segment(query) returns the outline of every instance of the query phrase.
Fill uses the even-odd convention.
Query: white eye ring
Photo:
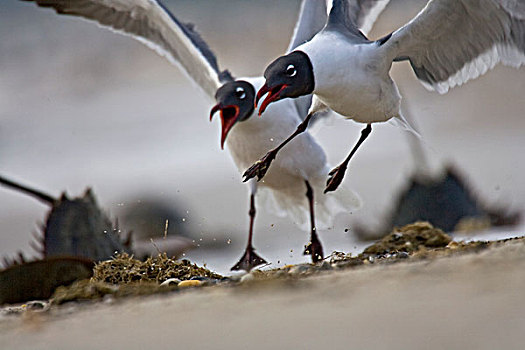
[[[246,96],[245,90],[241,87],[237,87],[235,91],[236,96],[240,99],[244,99]]]
[[[290,64],[286,69],[286,74],[291,77],[293,77],[297,74],[297,70],[296,70],[294,65],[292,64]]]

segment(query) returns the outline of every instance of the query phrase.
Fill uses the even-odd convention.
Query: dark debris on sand
[[[514,238],[494,241],[455,242],[445,233],[440,229],[433,227],[429,222],[418,222],[394,229],[391,233],[379,241],[367,247],[363,252],[356,256],[340,252],[334,252],[320,263],[316,264],[303,264],[286,266],[282,268],[264,271],[252,271],[250,280],[260,281],[275,278],[294,278],[298,276],[306,276],[320,273],[325,271],[359,267],[372,264],[389,264],[407,261],[413,261],[443,257],[462,254],[470,252],[477,252],[492,247],[504,244],[509,241],[520,241],[525,243],[525,237]]]
[[[369,246],[363,251],[362,255],[376,255],[400,252],[412,253],[416,251],[421,247],[432,248],[438,248],[445,247],[452,241],[451,237],[438,228],[435,228],[430,224],[426,222],[416,222],[416,223],[402,227],[401,229],[396,228],[393,232],[383,238],[379,241]]]

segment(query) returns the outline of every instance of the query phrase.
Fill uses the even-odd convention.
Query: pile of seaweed
[[[196,277],[204,277],[212,279],[222,279],[222,276],[204,267],[200,267],[186,259],[180,260],[175,260],[168,257],[166,253],[160,254],[156,257],[151,257],[144,261],[137,260],[125,253],[117,255],[114,259],[101,262],[95,266],[92,281],[100,281],[113,284],[125,284],[137,282],[152,282],[161,283],[169,279],[174,278],[181,280],[189,280]]]
[[[224,277],[204,267],[200,267],[187,260],[176,260],[168,257],[165,253],[149,258],[145,261],[136,260],[130,255],[124,253],[116,255],[112,260],[103,261],[95,265],[92,278],[75,282],[70,286],[59,287],[55,292],[51,300],[55,304],[60,304],[70,301],[95,300],[109,296],[115,298],[163,293],[190,287],[212,284],[224,279]]]

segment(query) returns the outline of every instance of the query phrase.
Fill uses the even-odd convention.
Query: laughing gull
[[[255,93],[264,83],[264,77],[246,78],[235,80],[228,71],[220,71],[215,56],[199,35],[189,26],[182,23],[157,0],[34,0],[38,5],[54,8],[58,13],[78,16],[95,21],[114,30],[134,37],[166,57],[172,63],[179,64],[192,80],[218,103],[211,109],[210,120],[216,112],[220,112],[222,130],[220,143],[222,148],[226,144],[239,171],[244,170],[273,145],[284,140],[301,122],[307,114],[310,104],[310,97],[297,100],[284,100],[268,108],[265,118],[256,118],[257,111],[254,107]],[[334,196],[319,196],[314,199],[314,194],[321,191],[329,170],[323,150],[307,132],[299,137],[276,159],[276,163],[263,182],[250,181],[249,238],[244,254],[232,270],[249,270],[267,261],[256,254],[252,245],[253,227],[256,212],[255,197],[258,188],[257,198],[268,201],[267,208],[279,214],[286,214],[296,223],[303,227],[309,227],[311,236],[310,243],[306,246],[305,253],[311,255],[314,262],[319,261],[323,256],[322,246],[316,234],[316,229],[330,226],[335,215],[341,212],[348,212],[360,206],[360,201],[356,194],[348,189]],[[288,51],[311,39],[326,24],[327,12],[325,0],[305,0],[302,4],[299,18]],[[304,152],[305,148],[310,151],[307,156]],[[314,201],[316,209],[314,220]]]
[[[289,97],[293,98],[313,93],[313,101],[308,115],[300,126],[284,143],[273,149],[244,173],[245,181],[256,176],[260,180],[281,148],[288,142],[306,129],[311,118],[315,112],[329,108],[347,118],[366,124],[359,140],[345,160],[330,173],[325,192],[334,191],[343,179],[349,160],[371,131],[371,123],[392,120],[415,132],[407,123],[400,111],[401,96],[389,73],[392,62],[408,60],[421,83],[430,90],[444,94],[452,87],[460,85],[485,73],[499,62],[517,68],[525,63],[525,0],[431,0],[419,14],[403,27],[376,41],[369,40],[359,29],[359,22],[351,2],[344,0],[334,0],[326,26],[309,42],[299,46],[290,53],[273,61],[264,72],[266,82],[257,95],[257,101],[268,92],[258,111],[262,113],[270,103]],[[359,3],[373,2],[364,0]]]

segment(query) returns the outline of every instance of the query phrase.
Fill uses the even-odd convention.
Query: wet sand
[[[260,282],[234,287],[209,287],[166,295],[124,299],[111,304],[102,302],[81,307],[62,305],[57,312],[4,317],[0,321],[0,343],[14,349],[85,349],[114,347],[124,349],[169,348],[200,349],[204,348],[227,349],[361,348],[420,349],[520,349],[525,339],[525,306],[521,300],[525,284],[525,246],[522,241],[510,241],[505,244],[476,253],[386,265],[367,265],[342,271],[334,271],[291,281]]]

